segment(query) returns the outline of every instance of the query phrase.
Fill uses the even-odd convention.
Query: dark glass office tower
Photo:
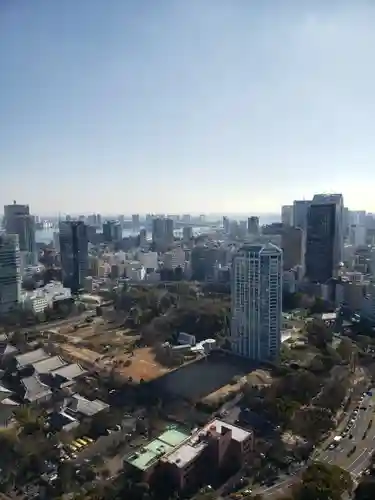
[[[343,245],[343,200],[342,195],[316,195],[313,200],[309,208],[307,220],[306,255],[305,263],[306,267],[306,276],[311,282],[323,284],[335,276],[339,265],[342,259]]]
[[[64,285],[70,288],[73,294],[77,294],[84,286],[84,280],[87,275],[88,269],[88,243],[87,228],[83,221],[62,221],[59,226],[60,230],[60,246],[61,262]]]

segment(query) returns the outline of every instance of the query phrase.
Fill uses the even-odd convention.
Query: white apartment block
[[[19,304],[21,293],[21,280],[20,255],[18,235],[9,234],[11,235],[0,235],[0,314],[6,313],[16,308]]]
[[[277,358],[279,352],[281,341],[282,309],[282,287],[283,265],[282,250],[271,243],[266,244],[247,244],[238,251],[233,260],[231,291],[232,308],[231,335],[232,350],[242,356],[255,360],[264,361]]]

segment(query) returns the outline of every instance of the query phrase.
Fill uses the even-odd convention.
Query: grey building
[[[281,211],[281,222],[286,226],[292,226],[293,224],[293,216],[294,206],[292,205],[283,205]]]
[[[89,266],[88,263],[88,245],[87,228],[83,221],[62,221],[59,226],[60,230],[60,250],[63,279],[64,284],[71,289],[73,294],[77,293],[84,288],[84,280],[87,275]]]
[[[139,232],[140,228],[140,218],[139,214],[133,214],[132,217],[132,229],[135,233]]]
[[[116,221],[106,221],[103,225],[103,237],[105,242],[117,242],[122,240],[122,229],[120,223]]]
[[[232,350],[241,356],[260,361],[272,360],[278,357],[281,341],[282,311],[282,291],[283,257],[282,250],[269,242],[268,244],[248,244],[241,248],[233,258],[231,289],[231,308],[232,312],[231,327],[231,338]]]
[[[4,234],[0,236],[0,314],[6,313],[17,308],[20,300],[21,288],[20,252],[19,247],[19,239],[17,234]]]
[[[173,219],[160,217],[158,217],[152,220],[152,240],[154,244],[169,245],[173,243],[174,239],[174,223]]]
[[[301,266],[304,271],[305,265],[306,234],[301,228],[297,227],[290,227],[288,226],[283,228],[281,235],[281,247],[283,251],[283,264],[284,270],[291,270],[297,266]]]
[[[254,235],[258,235],[259,233],[259,217],[253,216],[252,216],[248,218],[247,223],[247,232],[250,234]]]
[[[312,200],[298,200],[293,202],[293,213],[292,217],[293,221],[293,225],[302,229],[306,231],[307,225],[307,221],[308,211]]]
[[[35,265],[37,261],[36,246],[35,234],[36,230],[34,217],[30,213],[29,205],[20,205],[15,202],[11,205],[4,205],[4,226],[7,234],[17,234],[19,239],[19,247],[23,261],[25,265]]]

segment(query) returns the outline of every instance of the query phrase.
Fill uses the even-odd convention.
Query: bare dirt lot
[[[152,349],[145,347],[136,349],[135,344],[139,337],[134,331],[122,328],[107,322],[97,321],[78,328],[70,326],[61,328],[56,342],[68,358],[79,362],[87,368],[113,370],[121,376],[127,379],[131,378],[135,381],[148,381],[167,373],[170,369],[162,367],[155,359]]]
[[[117,356],[116,359],[119,362],[124,362],[129,361],[132,363],[128,366],[120,365],[116,368],[116,371],[125,377],[131,377],[138,382],[141,378],[145,381],[149,381],[169,372],[170,369],[163,367],[155,361],[154,355],[151,348],[144,347],[136,349],[133,353],[133,355],[125,354],[121,356]]]

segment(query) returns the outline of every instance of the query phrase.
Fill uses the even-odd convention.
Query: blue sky
[[[316,192],[341,191],[349,208],[375,210],[375,70],[373,53],[375,45],[375,1],[369,0],[92,0],[0,0],[0,205],[16,200],[30,205],[35,213],[80,212],[126,213],[135,212],[274,212],[294,199],[312,196]]]

